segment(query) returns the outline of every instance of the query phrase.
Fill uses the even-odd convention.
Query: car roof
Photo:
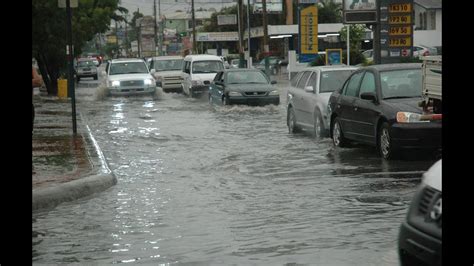
[[[360,68],[355,66],[339,65],[326,65],[324,66],[320,66],[306,67],[300,70],[299,72],[306,71],[320,70],[321,71],[328,71],[347,70],[356,70]]]
[[[254,68],[231,68],[233,69],[229,69],[221,70],[224,72],[262,72],[261,70]]]
[[[183,59],[183,57],[181,56],[160,56],[156,57],[153,57],[152,60],[157,60],[155,61],[162,60],[168,60]]]
[[[187,55],[185,58],[185,60],[191,60],[189,61],[199,60],[218,60],[222,62],[221,58],[218,56],[212,55],[201,54],[197,55]]]
[[[395,63],[391,64],[379,64],[363,67],[360,69],[374,69],[377,71],[386,71],[395,70],[412,69],[416,69],[420,68],[421,69],[422,64],[420,63]]]
[[[130,58],[120,58],[118,59],[113,59],[112,58],[111,63],[126,62],[141,62],[145,63],[142,59]]]

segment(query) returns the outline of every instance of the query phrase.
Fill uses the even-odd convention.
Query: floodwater
[[[159,265],[398,265],[397,238],[399,228],[422,173],[434,163],[434,158],[387,162],[380,159],[374,148],[362,147],[334,149],[329,138],[318,142],[308,134],[289,135],[286,124],[285,93],[284,87],[289,81],[281,81],[278,85],[282,91],[280,106],[251,107],[243,106],[210,106],[206,99],[191,99],[181,94],[161,93],[156,97],[98,97],[100,90],[95,84],[82,83],[77,90],[77,110],[89,126],[118,180],[118,184],[104,192],[70,203],[60,205],[53,210],[33,213],[33,264],[98,264],[133,263]]]

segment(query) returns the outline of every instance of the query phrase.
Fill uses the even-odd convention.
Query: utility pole
[[[192,47],[193,54],[196,54],[197,52],[196,35],[196,29],[195,24],[196,26],[195,19],[195,15],[194,0],[191,0],[192,6],[192,18],[193,42],[193,49]]]
[[[72,28],[72,24],[71,20],[72,18],[70,0],[66,0],[66,9],[67,21],[66,25],[67,29],[67,43],[68,43],[67,47],[68,71],[68,86],[70,97],[71,95],[72,112],[73,134],[75,135],[77,134],[76,111],[75,97],[74,76],[74,71],[73,60],[74,56],[73,53]]]
[[[251,34],[250,29],[251,31],[250,22],[250,0],[247,0],[247,19],[248,37],[248,55],[247,64],[247,68],[250,68],[251,66],[251,55],[250,42]]]
[[[156,5],[156,0],[154,0],[154,41],[155,47],[154,47],[155,52],[155,56],[157,56],[158,39],[157,34],[157,22]]]
[[[239,44],[239,68],[243,68],[244,64],[244,57],[243,38],[242,30],[243,26],[243,0],[238,0],[238,24]]]
[[[160,4],[161,0],[158,0],[158,13],[160,29],[159,40],[159,45],[160,49],[159,51],[159,55],[164,55],[163,48],[164,31],[164,27],[165,25],[162,19],[161,12],[161,6]]]
[[[264,52],[265,72],[266,73],[268,77],[270,77],[269,68],[269,60],[268,56],[269,52],[268,37],[267,18],[266,7],[266,0],[262,0],[263,16],[263,27],[264,33],[263,40]]]

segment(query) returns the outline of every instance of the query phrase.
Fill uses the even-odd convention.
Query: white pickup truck
[[[442,111],[442,56],[426,56],[422,57],[423,63],[422,82],[422,86],[423,100],[420,104],[426,114],[439,114],[441,117]]]

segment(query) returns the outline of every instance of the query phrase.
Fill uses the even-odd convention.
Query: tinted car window
[[[363,78],[360,89],[359,95],[365,92],[374,92],[376,91],[375,80],[374,74],[371,72],[366,72]]]
[[[297,82],[299,78],[302,74],[302,72],[298,72],[300,73],[296,73],[298,74],[294,76],[293,77],[291,80],[291,85],[292,87],[296,87]]]
[[[110,75],[120,74],[141,73],[149,73],[147,66],[144,62],[125,62],[121,63],[115,63],[111,64],[110,69]]]
[[[319,92],[321,93],[326,92],[332,92],[341,88],[347,79],[354,71],[355,70],[346,70],[342,71],[332,71],[322,72],[321,77]]]
[[[301,79],[298,82],[297,87],[303,89],[304,89],[305,84],[308,79],[308,77],[311,72],[305,71],[302,75]]]
[[[359,72],[361,73],[354,74],[349,81],[347,86],[343,94],[347,96],[357,97],[357,93],[361,78],[362,78],[363,72]]]
[[[422,73],[421,69],[411,69],[409,70],[399,70],[385,71],[380,73],[381,85],[382,96],[384,99],[391,98],[401,98],[420,97],[422,93]]]
[[[261,71],[238,71],[234,72],[230,72],[227,74],[227,78],[226,82],[229,84],[248,84],[252,83],[259,84],[267,84],[268,82],[267,78],[266,77]]]
[[[152,63],[153,68],[157,71],[166,71],[179,70],[182,68],[182,64],[183,60],[181,59],[177,59],[175,60],[153,60]]]

